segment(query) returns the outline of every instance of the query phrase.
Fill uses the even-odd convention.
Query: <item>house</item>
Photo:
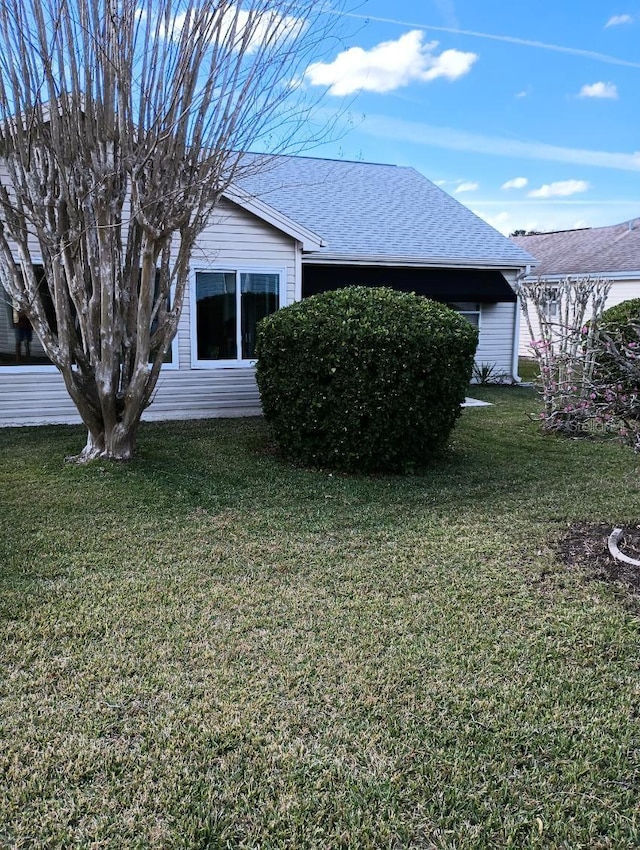
[[[353,284],[390,286],[424,295],[451,305],[480,329],[477,360],[516,378],[519,317],[514,289],[516,279],[525,272],[534,259],[412,168],[301,157],[274,156],[228,191],[198,243],[191,262],[191,278],[177,335],[160,377],[152,406],[144,413],[147,420],[194,418],[259,414],[260,404],[253,368],[256,323],[262,316],[313,293]],[[35,338],[27,355],[24,344],[18,353],[12,305],[6,296],[0,303],[0,425],[80,422],[56,368],[49,364]]]
[[[588,228],[512,237],[513,243],[536,257],[536,262],[529,279],[543,278],[551,282],[561,280],[567,277],[605,277],[612,283],[606,304],[607,308],[633,298],[640,298],[640,219],[633,219],[617,225],[597,228]],[[530,339],[526,322],[521,322],[519,349],[521,356],[531,356]],[[533,330],[535,336],[537,329],[537,322],[533,316]]]

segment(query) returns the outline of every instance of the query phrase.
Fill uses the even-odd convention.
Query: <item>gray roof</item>
[[[414,169],[408,167],[293,156],[270,157],[266,169],[260,168],[253,174],[246,174],[237,181],[240,187],[298,223],[320,235],[326,243],[325,247],[306,256],[307,260],[406,261],[421,264],[484,265],[521,268],[533,261],[528,254]],[[256,161],[260,155],[247,155]]]
[[[613,275],[640,271],[640,219],[635,219],[613,226],[564,231],[512,237],[512,242],[536,257],[537,263],[533,270],[534,274],[541,276],[602,274]]]

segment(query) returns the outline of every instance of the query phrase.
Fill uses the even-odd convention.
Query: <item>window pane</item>
[[[480,304],[472,302],[455,302],[448,305],[450,307],[455,310],[474,326],[474,327],[479,328],[480,309]]]
[[[463,311],[459,311],[460,315],[464,317],[470,324],[479,329],[479,313],[471,313]]]
[[[559,291],[558,287],[548,287],[543,292],[541,301],[546,318],[552,319],[558,317],[558,303]]]
[[[242,350],[242,359],[251,359],[255,357],[255,337],[257,324],[260,319],[276,311],[279,307],[279,274],[241,273],[241,280]]]
[[[0,366],[52,365],[50,361],[45,354],[41,344],[33,330],[28,319],[17,310],[11,299],[0,283]],[[35,271],[40,280],[40,289],[43,299],[45,311],[52,328],[56,330],[55,316],[53,305],[44,276],[44,271],[42,267],[36,266]]]
[[[237,359],[236,328],[236,272],[197,272],[196,277],[197,345],[197,355],[199,360]]]

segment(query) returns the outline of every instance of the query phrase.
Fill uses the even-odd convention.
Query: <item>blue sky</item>
[[[334,111],[347,105],[354,126],[345,136],[314,151],[314,155],[411,165],[506,234],[516,228],[547,230],[614,224],[640,215],[640,0],[542,0],[526,4],[484,0],[367,0],[344,20],[345,43],[308,70],[307,81],[314,87],[329,87],[323,108]]]

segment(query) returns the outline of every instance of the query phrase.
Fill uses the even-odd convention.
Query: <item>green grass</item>
[[[253,420],[144,425],[137,459],[128,465],[65,466],[62,458],[80,449],[83,434],[72,428],[0,430],[0,564],[0,848],[435,848],[627,848],[639,846],[638,622],[615,590],[562,566],[553,547],[571,522],[638,523],[639,459],[618,444],[543,438],[527,415],[537,407],[534,393],[523,389],[474,388],[474,394],[496,404],[464,411],[448,456],[423,476],[361,478],[289,468],[270,452],[263,421]]]
[[[534,357],[519,357],[518,373],[524,382],[536,382],[539,378],[539,370],[537,362]]]

